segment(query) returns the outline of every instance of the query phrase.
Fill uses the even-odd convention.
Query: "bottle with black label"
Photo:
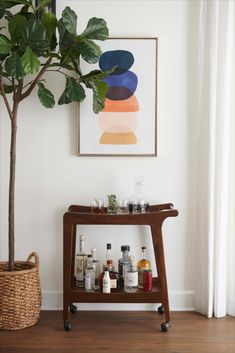
[[[122,245],[121,248],[122,254],[122,258],[118,260],[118,266],[119,282],[120,288],[123,288],[124,286],[124,280],[125,274],[127,270],[128,268],[129,270],[130,264],[129,256],[130,246],[128,245]]]

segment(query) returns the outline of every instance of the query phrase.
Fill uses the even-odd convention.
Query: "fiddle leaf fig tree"
[[[47,71],[51,71],[55,75],[63,75],[65,84],[58,99],[59,105],[75,102],[81,103],[86,96],[84,87],[93,90],[93,109],[96,114],[104,108],[104,101],[108,86],[102,80],[113,71],[105,72],[95,70],[82,74],[80,66],[80,58],[91,64],[97,63],[101,54],[101,49],[94,40],[104,41],[108,36],[108,29],[104,20],[100,18],[91,18],[88,22],[87,26],[81,34],[77,34],[77,14],[69,7],[64,8],[61,19],[57,19],[55,13],[45,11],[51,0],[41,0],[37,8],[32,0],[0,0],[0,94],[6,107],[11,123],[10,162],[9,201],[9,215],[8,219],[9,233],[9,270],[14,271],[14,213],[16,154],[16,138],[18,109],[21,102],[30,96],[35,89],[41,104],[46,108],[53,108],[56,100],[53,93],[49,90],[44,76]]]

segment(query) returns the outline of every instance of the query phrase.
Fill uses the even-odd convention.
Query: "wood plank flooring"
[[[122,312],[82,311],[70,316],[73,324],[73,329],[69,332],[65,332],[63,328],[62,316],[62,312],[56,311],[43,311],[40,320],[36,326],[26,329],[18,331],[0,331],[0,353],[94,353],[107,351],[111,353],[198,353],[235,353],[235,318],[229,317],[217,319],[208,319],[201,315],[191,312],[171,312],[172,320],[172,326],[168,332],[164,333],[160,331],[160,325],[165,319],[156,312]]]

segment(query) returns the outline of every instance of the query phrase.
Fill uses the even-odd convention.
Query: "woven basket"
[[[39,275],[39,258],[37,254],[33,252],[29,256],[26,262],[24,261],[19,261],[15,262],[15,270],[11,272],[7,271],[8,267],[8,262],[0,262],[0,329],[5,330],[17,330],[32,326],[36,324],[40,317],[41,299],[41,293]],[[30,261],[34,257],[35,262]]]

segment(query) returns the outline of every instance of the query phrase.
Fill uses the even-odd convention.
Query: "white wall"
[[[87,204],[96,197],[101,198],[112,192],[125,198],[132,193],[135,175],[142,174],[145,178],[145,192],[151,203],[159,203],[172,202],[179,211],[179,217],[167,219],[163,228],[171,309],[186,309],[193,308],[194,286],[194,265],[193,241],[188,222],[188,147],[187,114],[188,72],[187,67],[188,45],[188,15],[187,2],[183,1],[67,1],[59,0],[57,4],[57,14],[61,12],[66,5],[71,6],[77,13],[80,32],[84,28],[89,18],[93,16],[106,18],[111,36],[136,37],[159,37],[158,68],[158,157],[77,157],[76,105],[57,107],[52,110],[47,110],[41,106],[35,93],[23,103],[19,111],[16,198],[16,257],[24,260],[33,249],[40,254],[40,269],[45,308],[61,307],[62,275],[62,216],[70,204]],[[87,250],[96,245],[100,259],[105,255],[105,242],[112,241],[115,260],[120,256],[120,245],[128,242],[136,259],[141,255],[140,246],[147,243],[149,256],[153,263],[153,253],[148,229],[144,227],[83,227],[79,230],[87,236]],[[1,237],[0,250],[1,260],[7,259],[7,212],[9,120],[1,100]],[[48,73],[48,85],[59,96],[64,84],[63,77],[55,77]],[[132,306],[116,305],[116,309],[133,308]],[[94,308],[109,308],[108,305],[98,305]],[[134,308],[151,308],[148,306],[135,306]]]

